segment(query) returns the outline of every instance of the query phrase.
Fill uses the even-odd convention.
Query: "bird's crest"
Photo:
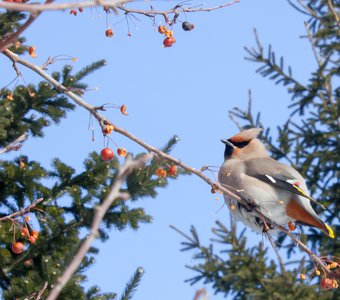
[[[261,128],[249,128],[251,129],[247,129],[240,132],[229,139],[232,142],[237,143],[246,142],[251,140],[257,137],[263,129]]]

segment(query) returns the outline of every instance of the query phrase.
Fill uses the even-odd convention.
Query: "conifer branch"
[[[57,281],[46,300],[52,300],[56,299],[64,287],[79,267],[83,259],[89,250],[93,242],[98,236],[98,231],[102,221],[106,213],[109,209],[114,201],[119,200],[127,200],[130,196],[126,193],[119,192],[127,176],[135,169],[143,167],[146,162],[152,158],[152,154],[148,154],[134,160],[130,157],[128,157],[123,165],[119,167],[118,172],[110,191],[102,203],[95,208],[95,213],[89,233],[78,250],[75,256]]]

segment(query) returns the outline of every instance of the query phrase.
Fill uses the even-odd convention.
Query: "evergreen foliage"
[[[292,99],[290,117],[283,125],[278,127],[278,136],[275,142],[272,134],[261,121],[260,114],[254,115],[249,104],[248,111],[236,108],[230,112],[230,116],[238,125],[240,121],[243,128],[254,127],[265,128],[262,137],[274,158],[283,160],[293,165],[305,178],[313,196],[327,208],[323,213],[319,207],[314,207],[332,227],[337,238],[340,234],[339,219],[340,203],[339,199],[340,191],[339,173],[340,150],[339,146],[340,130],[340,88],[338,84],[339,68],[340,23],[339,19],[340,3],[336,1],[326,1],[307,0],[303,1],[288,1],[297,9],[308,16],[308,20],[305,24],[308,38],[313,50],[317,63],[317,69],[311,74],[308,83],[302,83],[294,77],[291,67],[285,68],[283,57],[278,60],[271,46],[265,51],[255,30],[256,48],[246,48],[249,60],[260,65],[257,71],[260,75],[286,87]],[[300,253],[297,246],[284,235],[280,234],[276,247],[280,248],[279,259],[269,261],[268,255],[262,244],[252,247],[247,246],[246,237],[242,234],[238,235],[234,227],[230,230],[217,221],[217,226],[212,230],[217,237],[210,246],[203,246],[199,243],[198,234],[193,227],[191,231],[192,237],[186,236],[185,250],[194,250],[197,263],[189,268],[197,272],[195,276],[187,281],[193,284],[201,280],[212,285],[215,292],[233,296],[233,299],[338,299],[340,295],[339,289],[321,292],[319,286],[302,283],[298,276],[299,272],[307,272],[307,276],[315,270],[311,261],[294,260],[294,254]],[[301,227],[301,240],[318,253],[335,257],[340,257],[340,250],[339,238],[331,239],[319,231],[312,228]],[[222,247],[222,252],[215,251],[214,244]],[[294,264],[282,263],[290,259]],[[313,279],[312,284],[318,283],[319,279]],[[334,274],[339,273],[339,267]]]
[[[16,218],[12,221],[7,220],[0,223],[0,285],[4,299],[22,299],[35,296],[43,288],[45,281],[49,283],[46,294],[73,257],[82,241],[87,237],[83,235],[91,226],[96,206],[102,202],[115,179],[119,162],[116,158],[109,162],[104,162],[97,153],[93,152],[85,159],[83,169],[80,173],[57,158],[53,159],[51,168],[44,167],[39,162],[22,155],[12,160],[0,160],[0,218],[26,207],[39,198],[45,198],[30,215],[31,221],[24,220],[28,215]],[[29,138],[43,137],[45,128],[59,123],[75,107],[62,92],[44,80],[37,84],[17,85],[12,91],[4,87],[0,92],[0,148],[7,146],[24,133],[28,133]],[[115,201],[105,216],[98,235],[102,241],[108,240],[110,229],[122,230],[128,227],[136,230],[143,223],[150,223],[153,219],[141,208],[130,208],[128,201]],[[156,169],[167,166],[165,161],[155,158],[143,169],[134,171],[128,177],[126,183],[122,189],[130,194],[134,202],[144,197],[156,197],[158,188],[167,186],[167,178],[160,178],[154,174]],[[60,299],[112,299],[116,297],[116,293],[103,293],[95,286],[85,290],[83,283],[86,279],[85,271],[94,263],[94,258],[98,253],[98,249],[92,247],[82,262],[80,268],[60,294]],[[75,74],[71,66],[65,65],[60,72],[53,72],[52,77],[69,90],[82,96],[87,86],[83,79],[106,64],[102,59],[85,67]],[[2,12],[0,16],[0,35],[3,36],[15,31],[28,15],[15,12]],[[142,276],[141,268],[134,275],[123,294],[122,299],[130,299]],[[35,243],[29,245],[27,238],[21,235],[21,228],[28,228],[31,236],[34,229],[39,232],[39,237]],[[14,254],[11,248],[14,240],[25,244],[25,250],[21,255]],[[178,137],[172,137],[162,150],[168,154],[178,140]],[[27,47],[11,48],[15,53],[23,53]]]

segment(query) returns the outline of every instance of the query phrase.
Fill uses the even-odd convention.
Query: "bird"
[[[219,171],[218,178],[220,185],[238,195],[249,205],[245,205],[225,194],[224,198],[234,218],[241,221],[247,226],[257,232],[267,232],[274,233],[278,231],[274,224],[282,226],[288,226],[297,222],[300,224],[318,228],[324,232],[331,238],[335,237],[332,228],[320,219],[313,208],[310,202],[317,202],[310,195],[307,188],[306,183],[302,175],[291,166],[280,162],[270,157],[264,145],[257,137],[261,132],[263,128],[250,128],[240,132],[228,139],[220,140],[225,144],[224,157],[224,161]]]

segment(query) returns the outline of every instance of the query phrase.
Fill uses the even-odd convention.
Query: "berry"
[[[24,251],[24,247],[23,243],[19,242],[16,242],[12,244],[12,252],[16,254],[20,254]]]
[[[170,174],[168,175],[175,176],[176,176],[177,170],[177,166],[176,165],[172,165],[169,169],[168,173]]]
[[[168,175],[167,174],[166,170],[162,169],[163,168],[158,168],[155,173],[156,173],[156,175],[162,178],[164,178]]]
[[[109,38],[113,37],[114,33],[111,28],[108,28],[105,32],[105,36]]]
[[[37,56],[36,51],[35,53],[36,48],[34,46],[30,46],[28,49],[29,54],[32,58],[36,58]]]
[[[335,284],[334,285],[334,280],[336,284],[336,281],[334,279],[323,277],[320,283],[320,285],[322,290],[326,290],[333,289]]]
[[[114,153],[112,149],[110,148],[106,148],[102,149],[102,150],[100,154],[101,158],[105,161],[109,161],[113,159],[114,155]]]
[[[177,40],[173,37],[168,37],[164,39],[163,44],[165,48],[170,47],[174,46],[173,45],[176,41]]]
[[[103,133],[107,135],[112,133],[112,132],[114,129],[114,125],[112,124],[107,124],[103,130]]]
[[[29,232],[28,228],[25,227],[21,229],[21,235],[22,237],[26,237],[29,236]]]
[[[120,110],[122,114],[127,116],[129,114],[126,112],[127,108],[126,105],[121,105]]]
[[[194,29],[194,24],[192,24],[188,22],[183,22],[182,25],[182,29],[185,31],[192,31],[190,30]]]
[[[30,235],[28,239],[31,244],[35,244],[37,239],[35,238],[37,237],[31,236]]]
[[[36,239],[38,239],[39,233],[37,230],[32,230],[32,236]]]
[[[294,231],[295,229],[296,228],[294,223],[290,221],[288,223],[288,227],[290,231]]]
[[[71,9],[70,12],[70,14],[74,14],[72,15],[77,16],[77,11],[75,9]]]
[[[158,32],[161,34],[165,34],[166,30],[167,32],[166,26],[162,25],[160,26],[158,26]]]
[[[126,149],[122,148],[118,148],[117,150],[117,154],[122,157],[124,157],[128,154],[127,153]]]
[[[79,6],[78,11],[82,13],[83,12],[83,8],[81,6],[80,8]]]

